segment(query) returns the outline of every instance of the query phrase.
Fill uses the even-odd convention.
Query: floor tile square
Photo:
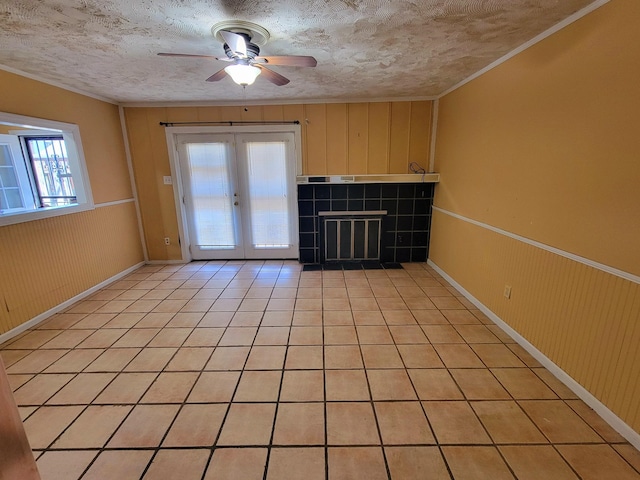
[[[485,366],[479,358],[467,344],[435,344],[434,347],[443,362],[447,368],[485,368]]]
[[[404,366],[401,358],[395,346],[393,345],[362,345],[361,349],[364,362],[366,368],[403,368]]]
[[[216,371],[208,372],[203,372],[195,384],[187,400],[190,403],[219,402],[230,402],[233,395],[241,373],[237,371]]]
[[[604,440],[568,406],[563,401],[557,400],[543,400],[541,401],[520,401],[519,404],[531,419],[552,443],[598,443]]]
[[[431,343],[436,344],[449,344],[458,343],[462,344],[466,343],[453,326],[449,325],[421,325],[422,329]]]
[[[490,400],[511,399],[510,395],[495,378],[488,369],[450,369],[449,371],[468,400]]]
[[[125,420],[108,443],[108,447],[113,448],[124,448],[145,447],[154,448],[160,445],[163,437],[178,412],[179,405],[137,405]]]
[[[443,368],[444,366],[432,345],[398,345],[397,347],[406,368]]]
[[[155,379],[158,373],[120,373],[100,394],[93,402],[96,404],[125,404],[138,402],[142,396]]]
[[[312,448],[272,448],[270,455],[267,480],[298,480],[302,478],[306,480],[325,480],[325,455],[324,448]]]
[[[250,347],[240,346],[235,347],[217,347],[213,352],[204,370],[242,370],[244,367],[250,351]]]
[[[140,353],[141,349],[139,348],[111,348],[103,351],[101,355],[84,370],[87,372],[120,372]]]
[[[169,478],[179,478],[182,480],[201,480],[203,473],[210,455],[210,451],[204,449],[192,450],[182,449],[180,450],[160,450],[153,459],[143,479],[144,480],[163,480]]]
[[[364,370],[326,370],[325,375],[326,401],[366,401],[370,400],[370,394],[366,376]]]
[[[423,325],[449,325],[449,322],[439,310],[421,310],[412,308],[411,312],[415,318],[418,324]]]
[[[327,417],[326,421],[327,425],[327,443],[330,445],[376,445],[380,444],[380,440],[372,407],[370,403],[366,402],[336,403],[332,402],[326,404]]]
[[[297,309],[296,310],[293,315],[293,319],[292,324],[295,326],[322,326],[322,313],[321,308],[306,311]]]
[[[420,402],[406,402],[374,402],[374,406],[381,434],[383,444],[388,445],[398,445],[435,444],[435,440],[428,423]]]
[[[244,371],[241,376],[233,401],[238,402],[277,402],[279,394],[282,372],[278,371]]]
[[[185,347],[183,348],[179,348],[171,360],[165,368],[165,371],[201,371],[210,358],[214,350],[213,347]]]
[[[100,392],[113,380],[116,375],[115,373],[81,373],[68,383],[56,394],[45,403],[53,405],[76,404],[90,404]]]
[[[447,468],[438,448],[430,446],[393,446],[391,447],[385,447],[385,451],[391,475],[394,480],[410,480],[419,479],[440,480],[449,480],[450,478]]]
[[[306,326],[293,326],[290,333],[289,342],[290,345],[323,345],[323,331],[322,327]]]
[[[260,325],[264,313],[260,312],[238,311],[233,316],[229,326],[236,327],[256,327]]]
[[[429,343],[429,341],[421,329],[418,325],[409,325],[405,326],[395,325],[391,325],[389,329],[396,344],[424,344]]]
[[[153,454],[153,450],[108,450],[100,453],[85,475],[83,476],[83,480],[103,480],[108,478],[129,479],[140,478],[151,458]]]
[[[528,368],[495,368],[490,370],[509,393],[516,399],[558,399],[557,395]]]
[[[47,448],[78,416],[84,408],[83,406],[46,406],[40,408],[29,417],[24,423],[24,428],[31,447],[34,450]]]
[[[336,345],[357,344],[358,342],[355,326],[324,326],[324,339],[325,345]]]
[[[567,464],[552,446],[500,446],[499,449],[507,462],[519,480],[578,480],[578,478]]]
[[[281,403],[278,408],[274,430],[273,445],[324,445],[325,441],[325,432],[324,405],[321,403]]]
[[[370,344],[393,344],[394,342],[388,327],[383,325],[378,326],[372,325],[374,326],[357,326],[356,328],[359,342],[361,345]]]
[[[318,370],[286,370],[283,376],[280,397],[280,401],[306,402],[315,401],[324,401],[324,383],[323,372]]]
[[[537,443],[542,444],[547,443],[547,439],[527,416],[517,403],[512,401],[488,401],[486,402],[471,402],[472,407],[492,438],[495,444],[514,444]]]
[[[360,349],[357,345],[352,346],[324,346],[324,353],[325,369],[353,369],[364,368],[362,357]]]
[[[253,346],[251,350],[244,369],[251,370],[281,370],[283,367],[287,346]]]
[[[256,335],[258,329],[255,327],[227,327],[218,344],[221,346],[246,346],[252,344]]]
[[[442,448],[445,457],[453,475],[456,480],[515,480],[496,448],[492,447],[476,446],[447,446]]]
[[[323,367],[323,350],[321,345],[317,345],[313,346],[290,346],[287,350],[287,359],[284,366],[285,370],[321,370]]]
[[[14,399],[17,405],[23,406],[26,405],[40,405],[44,403],[65,385],[75,377],[71,374],[41,374],[32,378],[27,384],[22,386],[14,392]]]
[[[444,369],[409,369],[408,373],[420,400],[462,400],[464,397],[456,383],[455,383],[448,370]]]
[[[374,311],[352,311],[355,325],[361,326],[362,325],[386,325],[384,318],[381,311],[378,310]]]
[[[427,417],[435,433],[437,439],[440,444],[491,444],[492,442],[471,408],[467,402],[457,401],[438,401],[436,402],[423,402]]]
[[[354,447],[348,448],[342,447],[330,447],[328,450],[328,476],[329,480],[350,480],[358,478],[370,480],[385,480],[388,478],[382,451],[381,447]]]
[[[132,409],[131,405],[125,406],[89,406],[70,426],[53,445],[54,448],[71,449],[102,448]]]
[[[508,348],[502,344],[474,344],[470,346],[487,367],[492,368],[498,368],[521,367],[525,367],[524,363]]]
[[[268,450],[265,448],[226,448],[215,450],[205,476],[203,480],[262,480],[264,475]]]
[[[374,400],[418,400],[412,384],[405,369],[389,369],[379,370],[367,369],[367,375],[373,401]]]
[[[259,327],[256,337],[254,341],[254,345],[288,345],[290,327]]]
[[[228,404],[187,404],[182,407],[177,416],[162,444],[163,447],[194,447],[198,446],[207,447],[213,446],[218,434],[228,407]]]
[[[177,350],[177,348],[145,348],[123,369],[126,371],[145,371],[156,372],[162,370],[167,365]]]
[[[353,316],[351,310],[331,310],[323,312],[323,322],[324,326],[349,326],[354,325]]]
[[[156,379],[147,391],[140,401],[140,403],[182,403],[190,392],[199,375],[197,372],[162,372]]]
[[[272,432],[276,407],[276,403],[258,403],[250,404],[232,403],[230,407],[217,443],[220,446],[259,445],[268,445],[270,441]]]
[[[566,461],[573,467],[583,480],[630,480],[637,479],[639,476],[618,454],[610,445],[559,445],[557,448]]]
[[[38,458],[37,463],[38,470],[42,478],[55,480],[76,479],[80,477],[84,471],[97,455],[97,451],[90,451],[75,450],[71,451],[50,451],[46,452]]]

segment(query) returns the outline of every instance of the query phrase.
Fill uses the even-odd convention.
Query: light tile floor
[[[640,454],[580,400],[425,264],[405,264],[402,270],[303,272],[296,262],[196,262],[182,266],[146,266],[6,343],[1,351],[43,479],[269,479],[421,479],[620,480],[640,478]]]

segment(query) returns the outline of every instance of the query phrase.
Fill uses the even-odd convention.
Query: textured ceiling
[[[594,0],[214,0],[1,0],[0,5],[0,65],[64,86],[120,102],[225,102],[237,100],[298,100],[321,99],[410,98],[436,96],[589,4]],[[312,55],[319,61],[316,68],[272,67],[292,81],[289,85],[277,87],[260,78],[244,92],[228,78],[216,83],[205,82],[206,78],[227,64],[215,60],[166,57],[157,57],[157,52],[176,52],[224,56],[222,46],[211,34],[211,26],[221,21],[233,19],[258,23],[269,31],[271,39],[261,50],[262,55]]]

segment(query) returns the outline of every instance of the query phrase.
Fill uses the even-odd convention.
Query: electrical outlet
[[[164,240],[164,244],[167,245],[167,246],[171,244],[170,239],[170,237],[165,237]]]
[[[172,185],[172,177],[170,176],[163,176],[163,183],[166,185]]]
[[[503,294],[505,298],[510,299],[512,287],[509,285],[505,285],[504,288]]]
[[[404,240],[403,235],[397,235],[397,244],[400,245],[404,243]]]

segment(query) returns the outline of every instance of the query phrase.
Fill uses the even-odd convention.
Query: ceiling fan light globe
[[[250,65],[245,65],[237,64],[228,66],[224,69],[229,76],[233,79],[233,81],[239,85],[245,86],[253,84],[257,77],[261,72],[260,68]]]

